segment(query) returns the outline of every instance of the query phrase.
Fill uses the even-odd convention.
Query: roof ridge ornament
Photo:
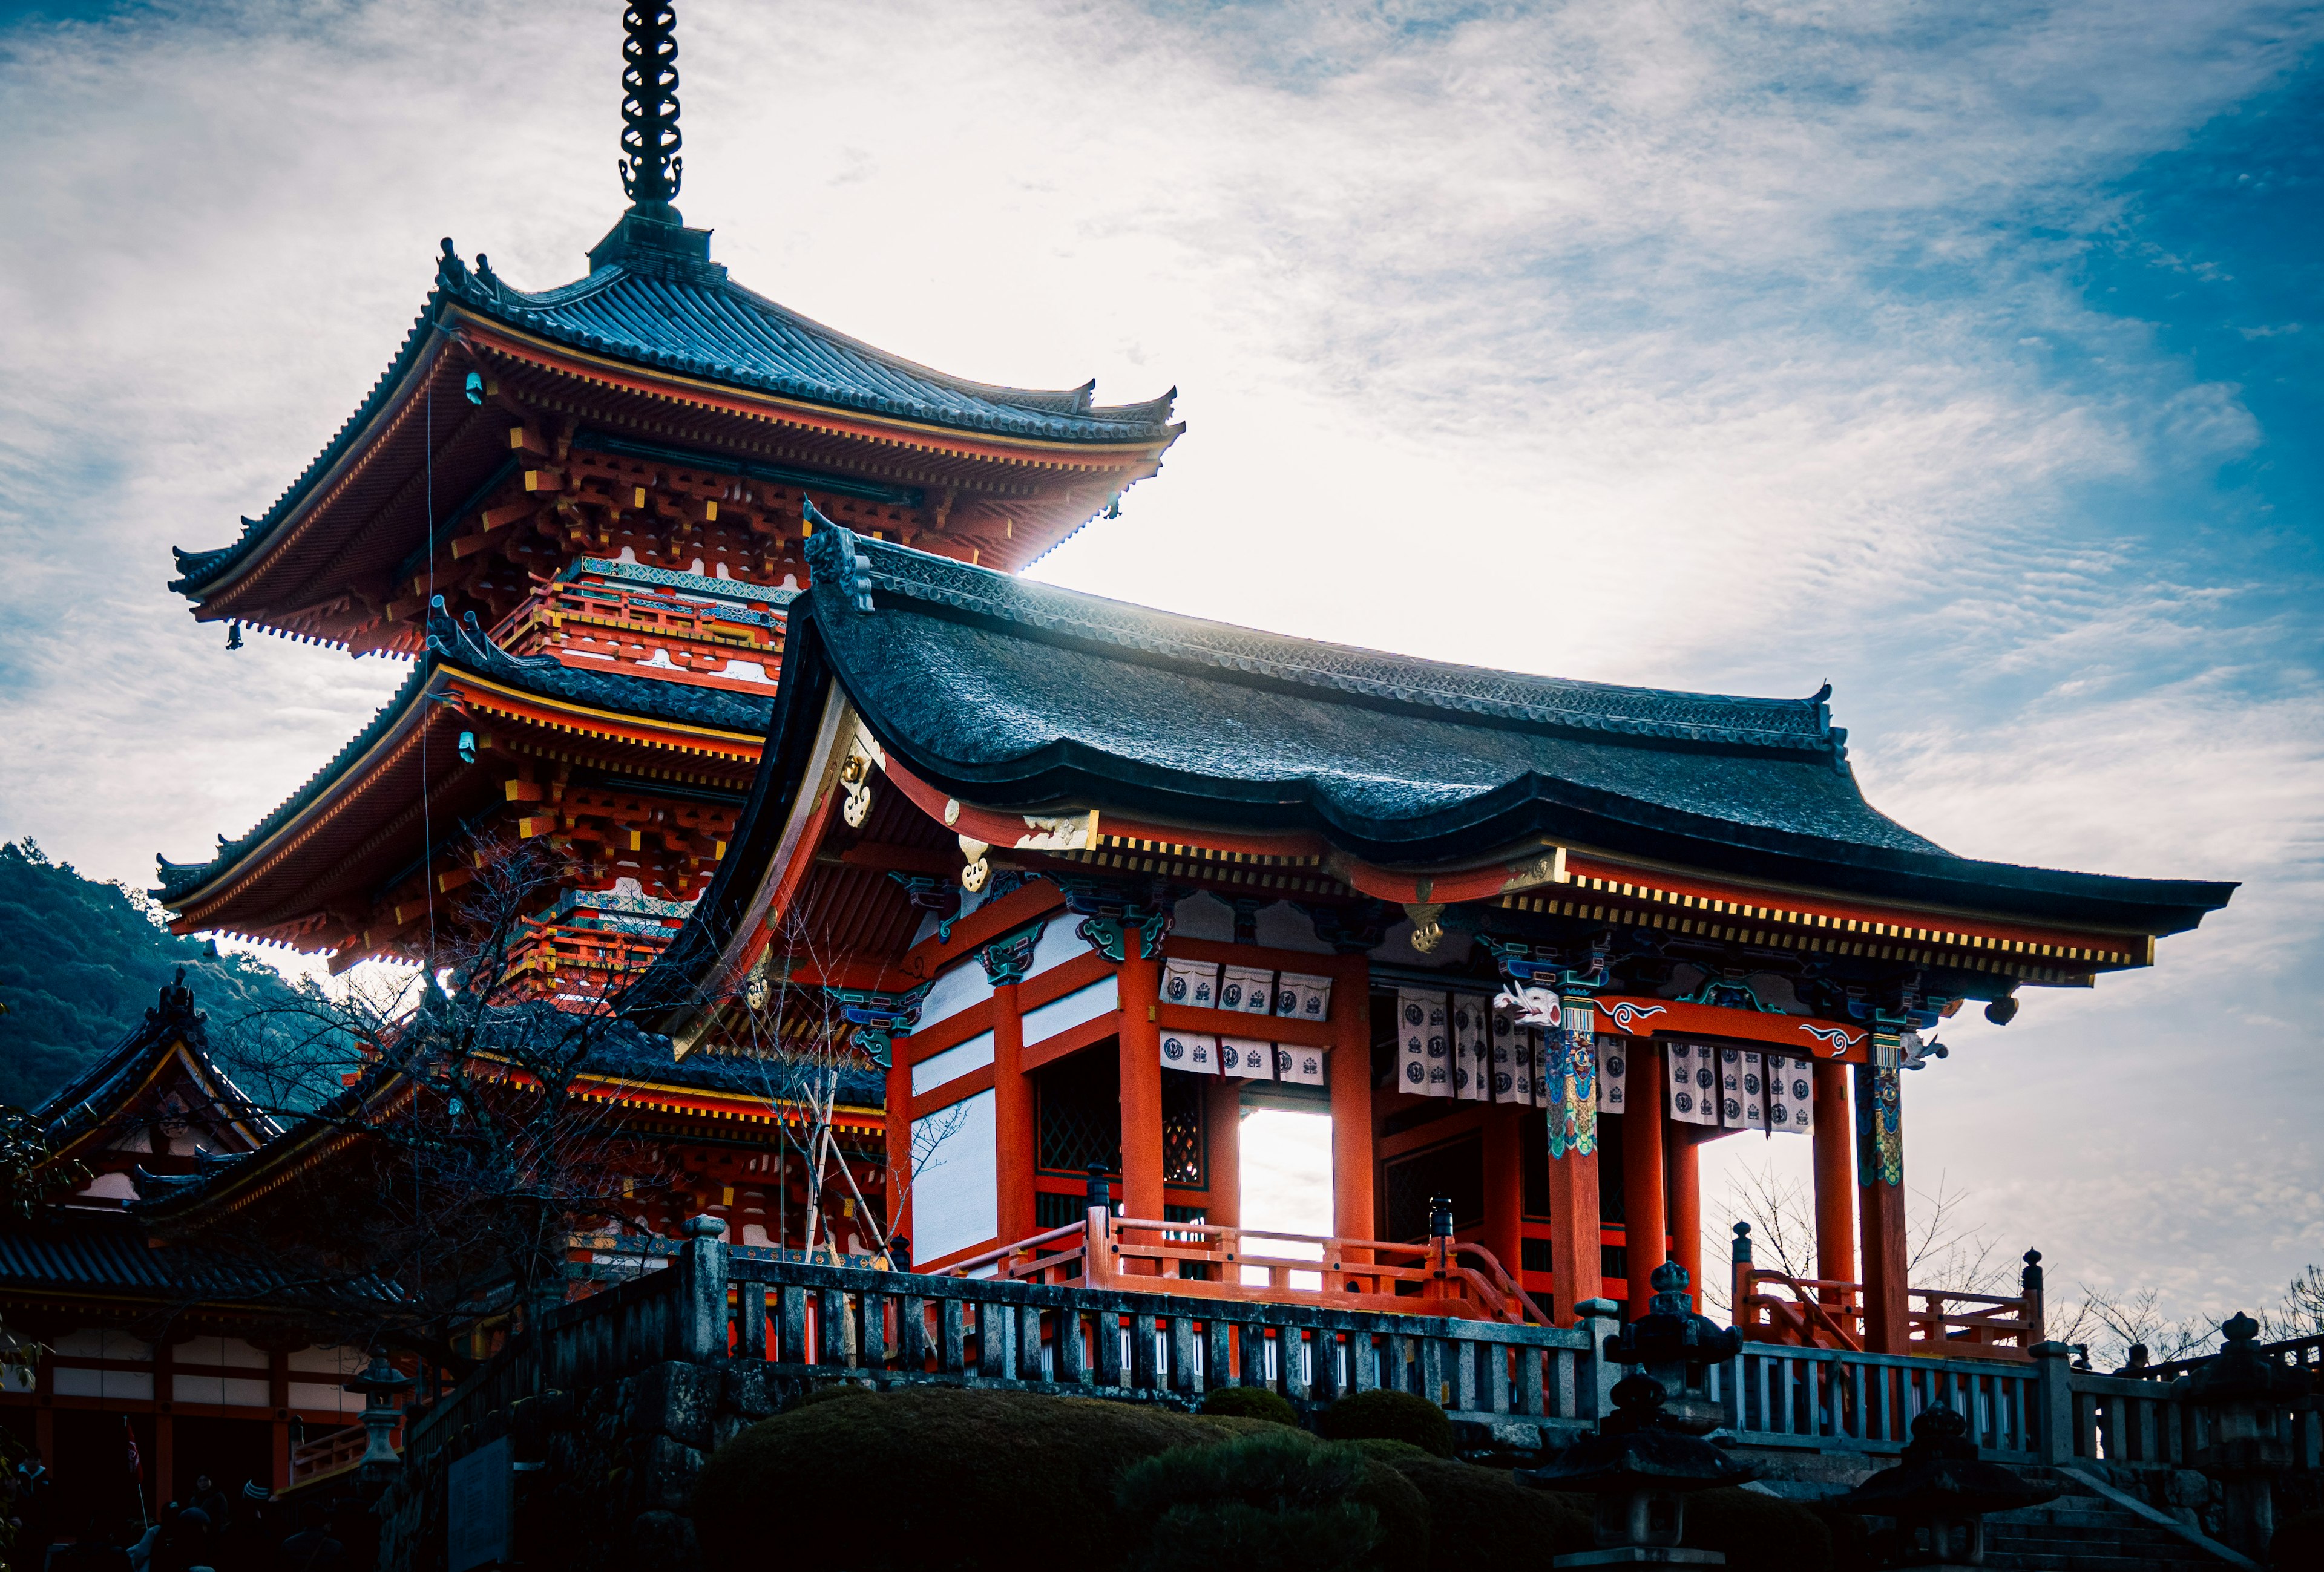
[[[679,114],[674,7],[665,0],[642,0],[625,7],[622,155],[617,161],[625,196],[651,216],[676,224],[680,216],[670,205],[682,181],[682,135],[678,124]]]

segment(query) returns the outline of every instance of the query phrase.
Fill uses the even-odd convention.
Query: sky
[[[1477,664],[1656,686],[1797,697],[1827,680],[1864,790],[1880,809],[1962,855],[2070,869],[2244,881],[2229,909],[2092,991],[2034,990],[2006,1029],[1965,1015],[1943,1034],[1953,1054],[1904,1086],[1909,1181],[2006,1250],[2043,1249],[2053,1291],[2156,1289],[2181,1316],[2261,1307],[2324,1248],[2323,1070],[2310,982],[2324,970],[2324,693],[2318,683],[2324,404],[2324,11],[2313,5],[2203,3],[1233,4],[680,0],[685,211],[742,282],[861,337],[964,376],[1140,400],[1176,385],[1187,430],[1157,476],[1037,565],[1041,578],[1203,616]],[[0,5],[0,832],[133,886],[250,826],[340,746],[398,681],[400,667],[258,636],[232,654],[168,592],[170,548],[223,545],[287,486],[379,375],[422,303],[439,235],[524,289],[567,282],[617,213],[618,2]],[[1708,1211],[1740,1170],[1805,1173],[1804,1143],[1748,1136],[1711,1149]],[[1322,1192],[1290,1135],[1270,1137],[1265,1204],[1295,1219]]]

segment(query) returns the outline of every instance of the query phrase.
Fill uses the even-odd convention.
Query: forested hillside
[[[174,937],[156,921],[151,906],[117,885],[86,878],[68,864],[55,863],[27,840],[0,846],[0,1101],[32,1108],[133,1028],[179,965],[215,1031],[258,1009],[290,1004],[297,996],[291,986],[262,961],[219,952],[208,942]]]

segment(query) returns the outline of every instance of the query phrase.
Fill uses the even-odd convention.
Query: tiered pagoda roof
[[[377,952],[390,934],[360,935],[378,898],[411,874],[409,831],[420,814],[423,789],[448,848],[458,840],[463,823],[504,801],[504,769],[479,769],[459,751],[460,732],[501,742],[500,753],[552,764],[577,753],[576,736],[588,738],[587,752],[610,788],[706,795],[739,804],[772,706],[769,696],[566,666],[550,657],[514,657],[484,639],[473,621],[459,625],[439,613],[433,621],[426,654],[388,704],[307,784],[244,834],[200,864],[161,863],[157,897],[180,915],[173,925],[180,932],[217,931],[312,948],[340,948],[346,961]]]
[[[799,492],[844,521],[1013,569],[1040,555],[1156,466],[1181,428],[1168,419],[1174,395],[1129,406],[1096,406],[1092,389],[1029,390],[984,384],[937,372],[824,326],[735,283],[707,257],[708,234],[631,214],[595,252],[587,277],[537,294],[516,290],[444,245],[434,289],[394,360],[341,430],[278,501],[222,548],[177,552],[177,589],[206,621],[236,619],[351,648],[402,648],[387,608],[521,463],[537,463],[552,442],[621,453],[715,477],[756,480],[784,489],[794,525]],[[530,455],[511,449],[512,419],[563,431]]]

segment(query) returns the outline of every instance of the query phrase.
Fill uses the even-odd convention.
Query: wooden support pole
[[[1124,1216],[1157,1220],[1164,1216],[1163,1126],[1159,1033],[1157,1023],[1159,968],[1157,961],[1136,954],[1137,943],[1133,936],[1118,973],[1120,1008],[1119,1062]]]
[[[1672,1255],[1687,1274],[1692,1308],[1696,1315],[1703,1312],[1702,1246],[1698,1126],[1665,1124],[1667,1191],[1674,1244]]]
[[[890,1236],[910,1237],[913,1232],[911,1183],[911,1075],[905,1062],[907,1050],[903,1039],[891,1043],[890,1065],[886,1079],[885,1126]],[[788,1147],[778,1146],[776,1169],[770,1187],[779,1196],[777,1217],[769,1236],[777,1247],[787,1246],[788,1164]]]
[[[1853,1160],[1847,1066],[1838,1062],[1817,1061],[1812,1065],[1812,1135],[1816,1243],[1816,1275],[1821,1279],[1856,1282],[1854,1192],[1858,1182]]]
[[[1623,1113],[1622,1178],[1628,1284],[1626,1314],[1632,1320],[1647,1313],[1652,1294],[1651,1275],[1665,1260],[1665,1216],[1664,1127],[1659,1101],[1641,1099]]]
[[[1370,962],[1359,954],[1340,956],[1330,970],[1334,979],[1332,1009],[1333,1045],[1328,1068],[1333,1136],[1333,1232],[1342,1237],[1373,1238],[1380,1236],[1374,1200],[1375,1170],[1370,1042]],[[1355,1252],[1344,1261],[1356,1265]]]
[[[1904,1187],[1876,1181],[1861,1190],[1862,1249],[1864,1261],[1865,1347],[1869,1353],[1902,1355],[1909,1352],[1909,1297]]]
[[[1022,1023],[1019,1009],[1019,985],[1012,982],[994,987],[992,1007],[995,1143],[999,1237],[1005,1244],[1025,1239],[1036,1233],[1034,1173],[1037,1165],[1033,1083],[1022,1067]]]
[[[1600,1195],[1597,1155],[1570,1149],[1561,1157],[1549,1160],[1552,1261],[1554,1285],[1554,1304],[1548,1310],[1554,1319],[1570,1325],[1582,1302],[1600,1299],[1601,1290]]]
[[[1207,1182],[1206,1220],[1213,1226],[1237,1227],[1240,1218],[1240,1128],[1241,1115],[1241,1083],[1234,1077],[1214,1076],[1205,1078],[1205,1176]]]
[[[1871,1062],[1854,1067],[1860,1246],[1863,1276],[1865,1347],[1870,1353],[1902,1355],[1909,1352],[1909,1291],[1896,1034],[1877,1026],[1871,1034]]]
[[[1516,1282],[1522,1269],[1523,1166],[1523,1121],[1531,1110],[1506,1103],[1487,1108],[1482,1135],[1484,1209],[1482,1241]]]

